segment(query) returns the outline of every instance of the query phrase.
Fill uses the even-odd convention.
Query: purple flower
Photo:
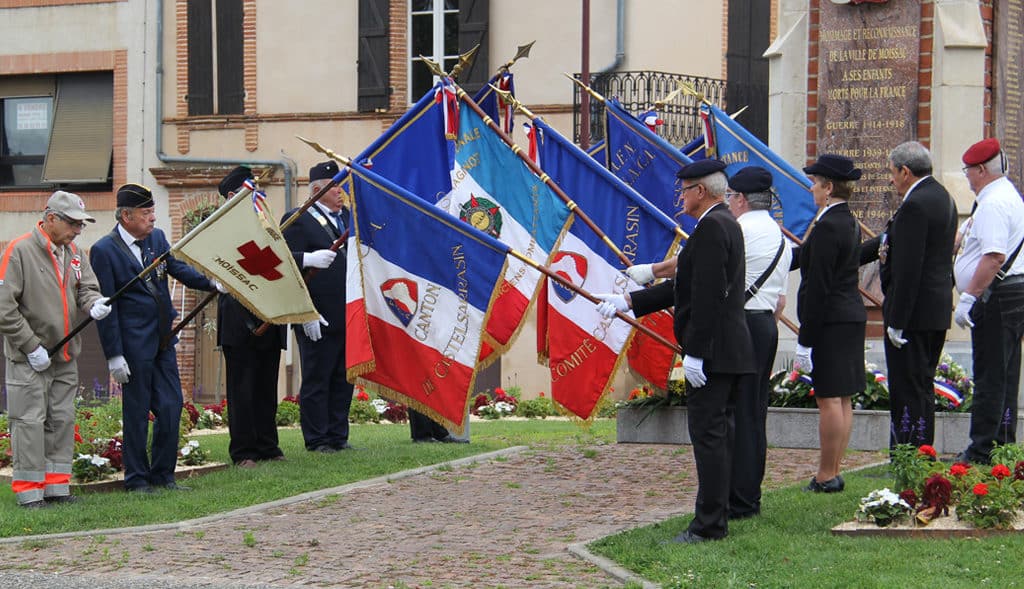
[[[943,372],[947,372],[951,369],[948,363],[943,363],[939,365],[939,371]]]

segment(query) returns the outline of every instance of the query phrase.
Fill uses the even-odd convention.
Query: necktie
[[[144,245],[144,240],[137,240],[133,243],[140,249],[141,262],[144,267],[149,265],[150,261],[148,258],[147,251]]]
[[[335,212],[331,212],[330,214],[334,221],[339,233],[343,233],[345,228],[345,224],[342,213],[340,210]]]

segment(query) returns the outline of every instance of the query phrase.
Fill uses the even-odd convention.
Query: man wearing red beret
[[[975,388],[971,419],[970,444],[958,457],[959,461],[987,463],[994,444],[1011,444],[1016,442],[1015,434],[1021,354],[1021,339],[1024,335],[1024,256],[1019,256],[1024,240],[1024,204],[1019,193],[1005,176],[1006,160],[996,139],[990,138],[972,145],[963,155],[964,171],[972,190],[977,195],[976,208],[957,236],[957,248],[954,272],[957,289],[961,292],[954,319],[961,328],[971,327],[972,353]]]

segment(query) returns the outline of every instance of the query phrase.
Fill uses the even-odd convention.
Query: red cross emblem
[[[261,248],[253,241],[249,241],[236,249],[244,257],[236,261],[248,274],[259,276],[269,281],[274,281],[282,278],[283,274],[276,269],[283,261],[274,253],[270,247]]]

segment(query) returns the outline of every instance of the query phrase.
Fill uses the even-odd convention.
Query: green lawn
[[[322,454],[305,451],[299,429],[280,429],[281,446],[288,461],[263,463],[256,469],[229,468],[185,482],[193,492],[162,491],[154,495],[130,495],[124,492],[98,493],[78,493],[82,501],[72,506],[56,506],[41,511],[18,508],[9,485],[0,485],[0,537],[55,533],[181,521],[376,477],[517,445],[533,445],[614,442],[614,420],[600,419],[587,432],[567,421],[539,420],[474,422],[471,426],[472,444],[411,444],[408,425],[352,425],[351,441],[359,450]],[[229,462],[226,433],[196,437],[211,453],[211,461]]]
[[[798,486],[766,493],[761,517],[730,523],[730,536],[724,540],[688,546],[659,544],[685,529],[691,517],[681,517],[592,542],[589,549],[664,587],[758,587],[841,587],[862,588],[961,587],[1024,587],[1024,534],[997,535],[982,539],[898,539],[831,536],[830,527],[853,518],[859,499],[874,489],[892,485],[885,466],[845,475],[846,492],[834,494],[803,493]]]

